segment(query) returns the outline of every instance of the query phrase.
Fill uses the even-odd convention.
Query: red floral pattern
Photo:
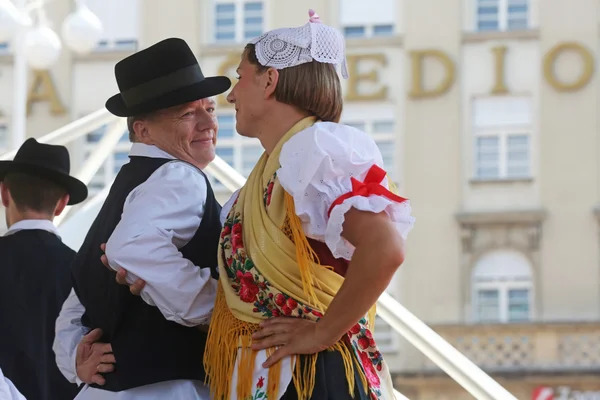
[[[276,173],[275,173],[268,182],[266,187],[263,191],[263,198],[264,206],[266,207],[270,205],[272,193],[274,186],[276,178]]]
[[[267,398],[267,394],[265,390],[263,389],[265,378],[261,376],[257,382],[255,386],[255,392],[249,400],[266,400]]]
[[[220,245],[225,256],[227,276],[231,282],[231,286],[243,302],[254,304],[253,311],[267,318],[282,316],[297,317],[305,317],[316,321],[323,316],[319,311],[298,302],[270,285],[255,267],[252,261],[247,255],[243,246],[243,231],[239,213],[230,212],[224,224],[222,231]]]
[[[350,330],[347,335],[355,354],[358,358],[366,376],[369,386],[371,397],[376,400],[381,398],[382,394],[380,388],[381,382],[378,374],[383,368],[383,358],[378,349],[368,325],[366,318],[363,318],[354,326]]]

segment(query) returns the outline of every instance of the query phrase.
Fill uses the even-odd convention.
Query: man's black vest
[[[76,385],[68,382],[58,369],[52,348],[55,335],[55,323],[64,302],[67,298],[71,289],[71,283],[69,267],[75,256],[75,252],[66,246],[55,234],[42,230],[22,230],[0,238],[0,319],[2,328],[0,330],[0,367],[5,375],[27,399],[48,400],[72,399],[77,395],[78,389]]]
[[[172,380],[204,380],[203,355],[207,335],[196,328],[189,328],[167,320],[157,307],[148,305],[141,297],[132,295],[128,287],[115,282],[115,272],[102,265],[100,244],[106,243],[120,220],[126,198],[132,190],[145,181],[161,166],[170,161],[166,159],[132,156],[131,161],[122,167],[115,180],[104,204],[88,233],[72,266],[75,290],[86,311],[82,319],[83,325],[92,329],[101,328],[103,332],[102,342],[111,343],[116,360],[115,371],[104,375],[107,383],[100,388],[111,391],[120,391],[149,384]],[[202,221],[194,237],[180,250],[183,256],[198,266],[211,268],[216,280],[217,248],[221,228],[220,219],[220,207],[205,175],[207,194]],[[198,202],[205,200],[199,197]],[[183,186],[189,183],[181,182]]]

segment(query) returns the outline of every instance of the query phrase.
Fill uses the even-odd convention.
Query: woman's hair
[[[279,78],[275,92],[275,99],[280,102],[294,106],[310,113],[323,121],[330,122],[340,122],[343,106],[343,100],[340,80],[334,65],[314,61],[279,70]],[[258,68],[259,74],[267,71],[269,67],[262,66],[256,57],[254,44],[247,44],[242,56]]]

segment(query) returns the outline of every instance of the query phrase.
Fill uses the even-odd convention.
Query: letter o
[[[543,62],[544,76],[549,84],[558,91],[564,92],[575,91],[579,90],[588,84],[592,77],[594,70],[594,59],[591,53],[581,44],[573,42],[568,42],[555,45],[546,55]],[[575,80],[571,82],[561,82],[556,76],[554,69],[555,62],[561,53],[566,51],[572,51],[579,54],[583,61],[583,70],[580,76]]]

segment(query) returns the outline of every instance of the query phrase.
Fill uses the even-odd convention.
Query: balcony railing
[[[485,373],[471,361],[406,309],[391,296],[385,292],[377,302],[378,314],[388,325],[412,344],[474,397],[480,400],[516,400],[516,398]],[[104,136],[88,159],[75,175],[87,184],[109,156],[112,156],[115,147],[124,130],[124,120],[113,116],[103,109],[82,118],[38,139],[41,143],[66,144],[87,134],[106,124],[110,125]],[[68,216],[66,221],[62,220],[57,221],[60,230],[63,221],[69,230],[85,230],[89,227],[90,215],[82,216],[81,213],[96,212],[108,191],[103,190],[83,204]],[[226,188],[232,191],[239,189],[245,182],[245,178],[221,159],[217,157],[205,171],[221,182]],[[13,159],[15,151],[0,156],[0,159]],[[396,399],[406,399],[403,395],[395,392]],[[84,222],[80,225],[76,219]],[[83,234],[79,231],[78,236]]]
[[[480,367],[488,372],[498,374],[506,373],[579,372],[600,371],[600,322],[593,323],[589,322],[566,322],[560,323],[498,324],[434,326],[434,330],[449,343]],[[415,360],[414,371],[433,372],[438,370],[437,366],[425,358]]]

